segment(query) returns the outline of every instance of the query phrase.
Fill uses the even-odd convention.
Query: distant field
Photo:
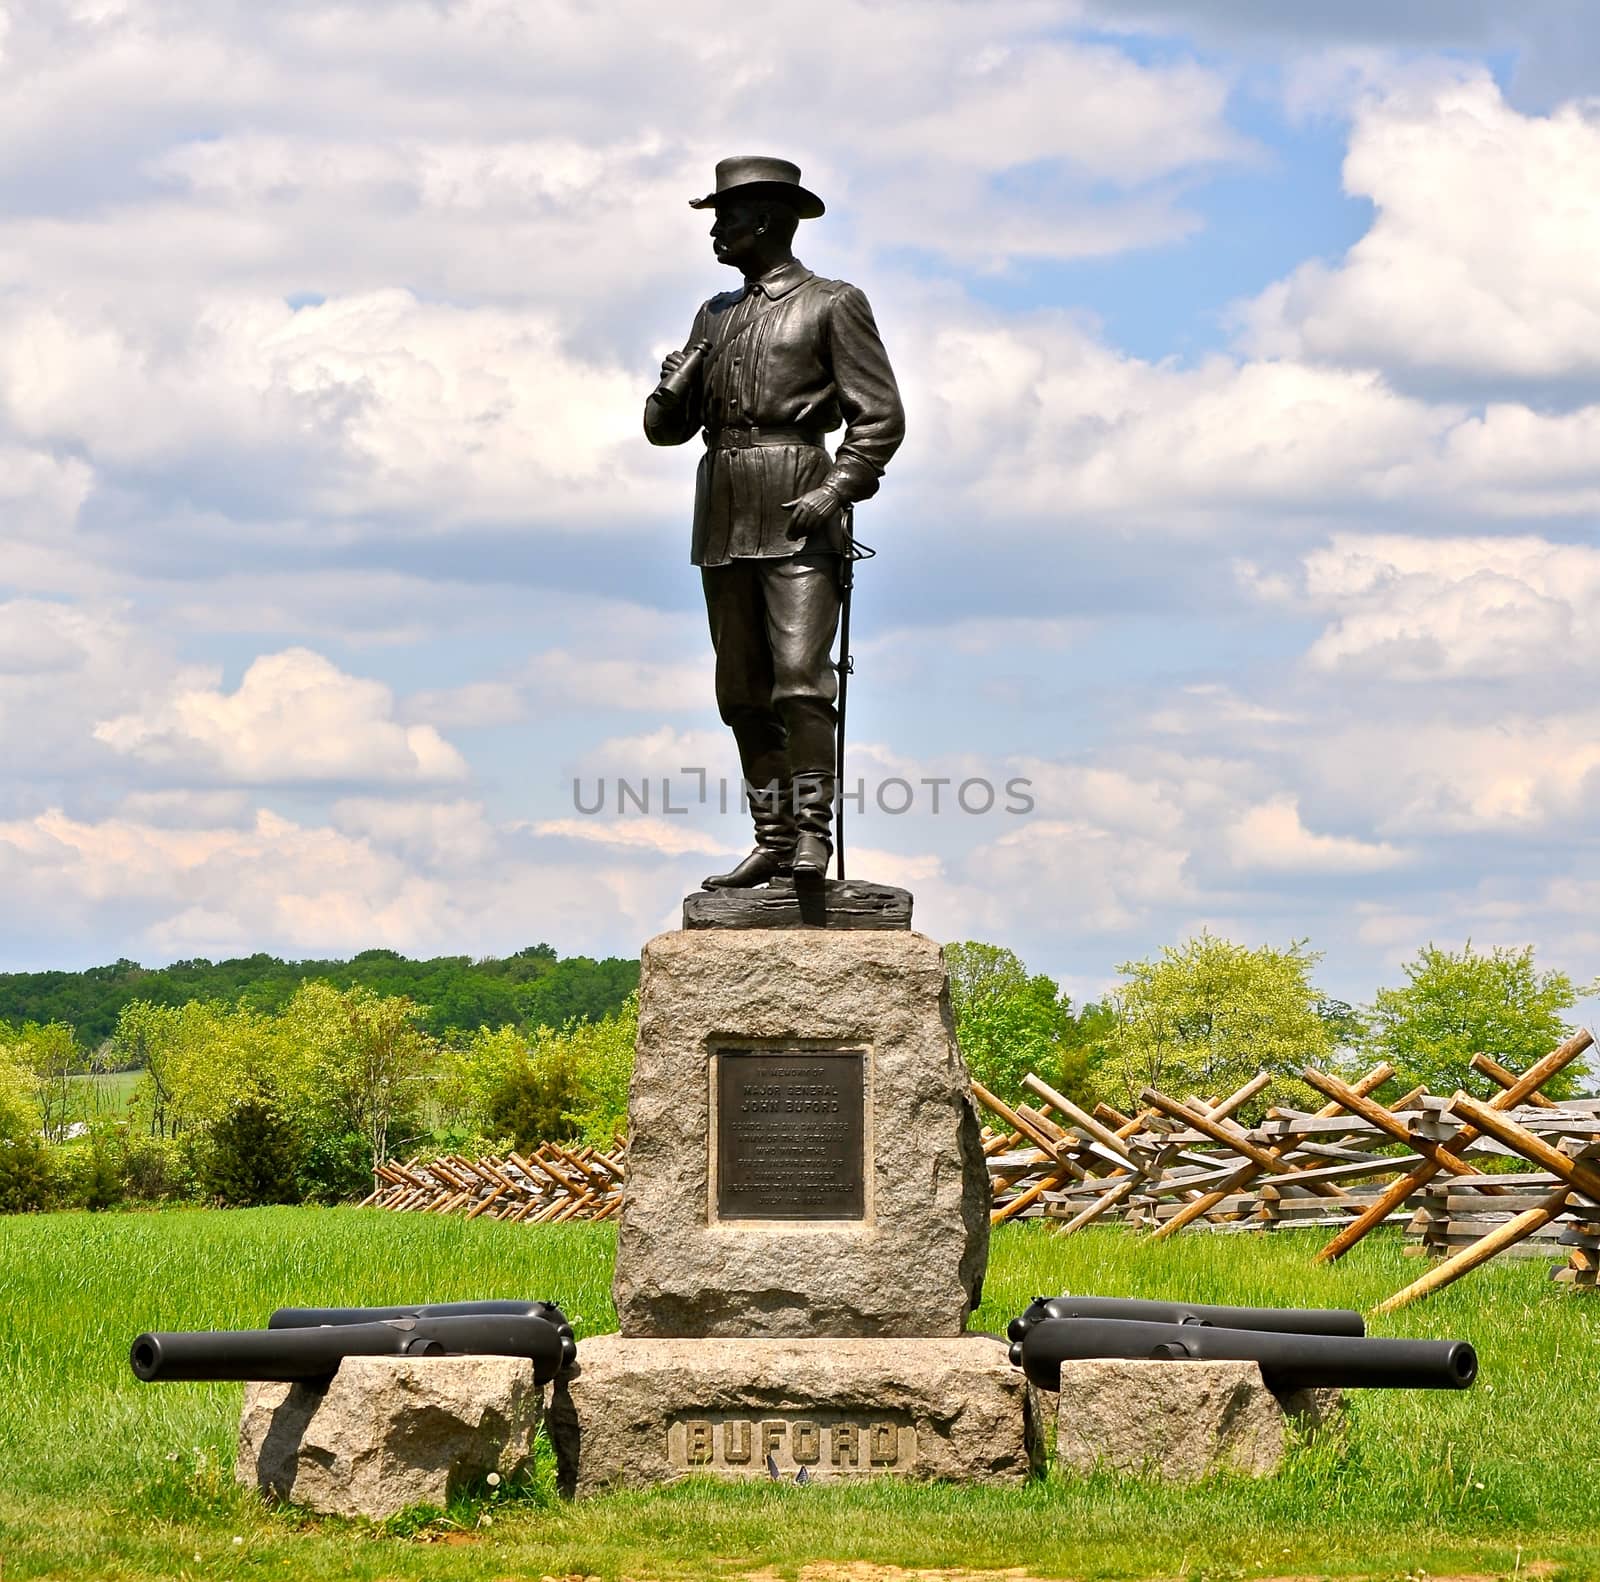
[[[318,1578],[608,1578],[794,1577],[807,1560],[855,1560],[905,1566],[1021,1567],[1027,1577],[1528,1576],[1600,1577],[1600,1491],[1593,1437],[1600,1418],[1600,1304],[1552,1287],[1538,1261],[1494,1264],[1422,1307],[1373,1324],[1376,1333],[1469,1337],[1484,1359],[1479,1387],[1460,1396],[1368,1392],[1355,1398],[1349,1444],[1298,1450],[1281,1476],[1261,1484],[1226,1477],[1183,1491],[1112,1477],[1005,1492],[882,1484],[862,1488],[722,1487],[702,1483],[568,1506],[544,1494],[495,1511],[489,1529],[471,1511],[408,1536],[263,1509],[231,1480],[240,1385],[139,1386],[124,1361],[129,1340],[143,1327],[258,1326],[278,1303],[349,1303],[516,1294],[560,1300],[582,1336],[610,1330],[611,1226],[514,1227],[343,1210],[279,1209],[0,1218],[0,1576]],[[1296,1236],[1191,1238],[1151,1247],[1115,1229],[1056,1242],[1032,1226],[1007,1227],[997,1236],[980,1327],[997,1329],[1035,1293],[1066,1289],[1237,1302],[1368,1307],[1416,1271],[1395,1240],[1373,1238],[1333,1270],[1309,1266],[1311,1243]]]
[[[143,1074],[139,1071],[125,1071],[75,1077],[73,1081],[82,1091],[81,1098],[85,1107],[87,1119],[119,1119],[125,1116],[134,1093]]]

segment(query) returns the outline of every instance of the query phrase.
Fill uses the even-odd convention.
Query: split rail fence
[[[1275,1106],[1252,1126],[1235,1118],[1272,1080],[1265,1072],[1221,1100],[1179,1099],[1147,1087],[1131,1117],[1101,1103],[1088,1113],[1034,1074],[1022,1082],[1028,1097],[1011,1105],[975,1082],[976,1097],[992,1118],[982,1137],[993,1193],[992,1223],[1037,1217],[1065,1236],[1096,1223],[1118,1223],[1158,1241],[1183,1232],[1233,1233],[1291,1228],[1334,1232],[1314,1256],[1319,1263],[1340,1257],[1379,1225],[1403,1225],[1416,1251],[1439,1259],[1378,1308],[1387,1312],[1429,1295],[1497,1256],[1566,1256],[1554,1278],[1578,1289],[1593,1289],[1600,1280],[1600,1098],[1551,1101],[1540,1088],[1594,1043],[1584,1030],[1518,1075],[1483,1054],[1471,1063],[1499,1089],[1487,1103],[1460,1092],[1445,1098],[1418,1088],[1385,1101],[1378,1096],[1396,1074],[1382,1063],[1352,1084],[1310,1067],[1302,1078],[1326,1103],[1314,1112]],[[627,1175],[627,1142],[619,1137],[610,1151],[545,1142],[537,1150],[471,1159],[459,1154],[383,1163],[365,1205],[393,1212],[451,1214],[529,1223],[608,1219],[620,1212]]]
[[[361,1204],[401,1213],[454,1214],[512,1222],[551,1223],[577,1219],[604,1220],[619,1212],[626,1175],[626,1145],[620,1139],[609,1153],[586,1145],[568,1148],[548,1141],[526,1155],[517,1152],[471,1159],[459,1154],[387,1162],[375,1168],[375,1191]]]
[[[1600,1276],[1600,1098],[1552,1101],[1539,1090],[1594,1042],[1585,1030],[1518,1075],[1482,1054],[1472,1064],[1500,1090],[1486,1103],[1468,1095],[1436,1096],[1418,1088],[1385,1102],[1377,1095],[1394,1080],[1394,1068],[1380,1064],[1354,1084],[1309,1067],[1302,1078],[1326,1103],[1315,1112],[1276,1107],[1250,1127],[1234,1118],[1272,1079],[1264,1072],[1222,1100],[1179,1099],[1147,1087],[1132,1117],[1103,1104],[1088,1113],[1033,1074],[1023,1080],[1028,1099],[1009,1104],[976,1084],[977,1099],[993,1118],[983,1138],[995,1200],[991,1219],[1042,1218],[1066,1235],[1096,1223],[1120,1223],[1160,1241],[1189,1229],[1220,1234],[1293,1228],[1335,1232],[1315,1259],[1337,1259],[1380,1224],[1403,1224],[1418,1251],[1441,1259],[1379,1307],[1386,1312],[1430,1295],[1497,1255],[1566,1255],[1554,1277],[1577,1288],[1593,1288]]]

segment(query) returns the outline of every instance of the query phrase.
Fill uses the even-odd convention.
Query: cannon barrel
[[[1024,1369],[1030,1381],[1041,1388],[1060,1390],[1062,1362],[1094,1359],[1237,1360],[1258,1362],[1268,1387],[1281,1395],[1308,1388],[1392,1388],[1465,1389],[1475,1380],[1478,1366],[1475,1350],[1467,1342],[1369,1338],[1230,1329],[1201,1325],[1086,1318],[1055,1318],[1040,1320],[1010,1347],[1011,1360]]]
[[[576,1344],[571,1327],[562,1310],[554,1303],[514,1299],[488,1299],[482,1300],[382,1307],[344,1307],[322,1308],[284,1307],[275,1310],[268,1319],[268,1330],[289,1330],[330,1326],[346,1326],[406,1318],[426,1318],[501,1316],[538,1317],[554,1325],[563,1340],[563,1367],[570,1366],[576,1355]]]
[[[134,1375],[147,1382],[237,1380],[295,1382],[328,1380],[347,1356],[437,1356],[471,1354],[523,1357],[533,1361],[536,1383],[548,1382],[568,1363],[568,1339],[546,1318],[526,1314],[406,1318],[312,1328],[198,1332],[148,1332],[135,1338],[129,1354]]]
[[[488,1299],[483,1300],[375,1307],[281,1307],[273,1311],[268,1320],[269,1329],[300,1328],[373,1322],[399,1318],[474,1316],[532,1316],[545,1318],[558,1325],[566,1323],[565,1316],[557,1305],[548,1302],[513,1299]]]
[[[1055,1298],[1036,1297],[1024,1313],[1010,1322],[1007,1333],[1010,1340],[1019,1341],[1041,1320],[1064,1318],[1112,1319],[1175,1324],[1209,1325],[1222,1328],[1302,1334],[1365,1336],[1363,1316],[1352,1310],[1297,1309],[1215,1306],[1193,1303],[1064,1294]]]

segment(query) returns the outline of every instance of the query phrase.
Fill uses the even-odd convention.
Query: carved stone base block
[[[1035,1441],[1024,1375],[1009,1364],[1004,1343],[987,1335],[913,1340],[653,1340],[606,1336],[582,1341],[577,1367],[555,1383],[549,1420],[563,1492],[584,1496],[615,1488],[641,1488],[700,1473],[727,1479],[778,1478],[829,1481],[882,1475],[996,1484],[1020,1484],[1033,1468]]]
[[[495,1472],[508,1479],[530,1462],[545,1391],[534,1383],[533,1363],[524,1359],[482,1356],[435,1358],[352,1357],[345,1360],[326,1389],[280,1383],[248,1384],[239,1434],[236,1478],[268,1496],[328,1514],[382,1519],[417,1503],[443,1507],[463,1484]]]
[[[797,887],[793,880],[776,880],[767,885],[745,889],[700,890],[685,897],[683,908],[684,929],[737,928],[823,928],[836,930],[909,930],[914,898],[905,889],[859,880],[827,880],[820,884]]]
[[[1056,1415],[1055,1470],[1063,1476],[1087,1475],[1099,1468],[1150,1475],[1172,1483],[1193,1481],[1220,1470],[1262,1477],[1278,1470],[1289,1442],[1288,1421],[1292,1416],[1303,1431],[1321,1429],[1339,1411],[1338,1391],[1306,1391],[1280,1400],[1268,1389],[1255,1362],[1188,1362],[1141,1360],[1096,1360],[1064,1362]]]
[[[638,1044],[629,1108],[629,1175],[613,1287],[623,1335],[660,1337],[956,1336],[977,1302],[987,1258],[990,1189],[970,1085],[954,1036],[942,952],[932,940],[911,931],[709,930],[661,934],[643,951]]]

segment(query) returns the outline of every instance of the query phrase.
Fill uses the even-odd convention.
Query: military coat
[[[871,497],[904,434],[904,413],[892,370],[865,294],[847,282],[819,277],[793,259],[738,290],[715,295],[699,308],[685,348],[705,339],[712,346],[689,400],[674,408],[649,399],[644,414],[645,435],[656,445],[677,445],[703,433],[707,448],[698,468],[691,553],[695,565],[715,567],[737,559],[781,557],[842,547],[836,525],[826,542],[790,539],[784,503],[826,483],[849,504]],[[822,438],[843,426],[845,433],[831,458]]]

